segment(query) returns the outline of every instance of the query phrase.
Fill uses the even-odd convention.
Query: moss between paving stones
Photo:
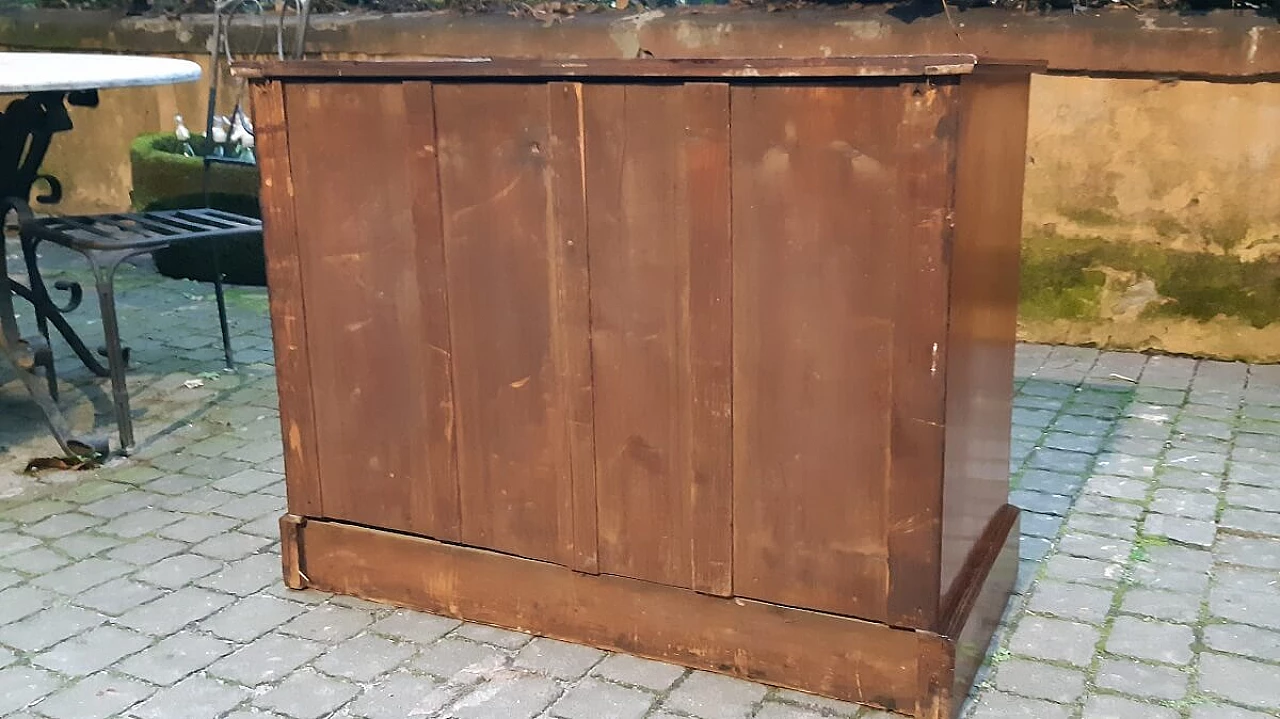
[[[203,162],[199,158],[183,156],[179,142],[172,133],[141,134],[131,145],[132,185],[132,207],[139,212],[203,207],[205,200],[202,189]],[[229,212],[260,218],[258,198],[259,175],[256,167],[221,164],[213,164],[210,169],[210,187],[209,206]],[[265,262],[261,237],[223,242],[221,265],[227,281],[236,284],[265,285]],[[157,269],[166,276],[204,281],[213,280],[210,250],[208,244],[191,243],[177,245],[154,253]],[[191,141],[198,153],[208,150],[201,136],[194,136]]]

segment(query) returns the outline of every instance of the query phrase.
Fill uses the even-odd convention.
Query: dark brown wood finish
[[[958,710],[1006,602],[1017,568],[1017,510],[1007,504],[1007,462],[1028,67],[954,56],[785,61],[520,61],[269,65],[263,70],[291,80],[255,80],[291,514],[281,522],[285,583],[363,596],[888,708],[926,719],[951,719]]]
[[[831,87],[734,87],[732,96],[734,272],[734,589],[741,596],[884,621],[888,619],[888,525],[884,494],[889,481],[895,302],[894,256],[896,153],[894,142],[902,119],[901,88],[888,84],[849,91]]]
[[[586,247],[567,248],[560,223],[572,231],[581,210],[581,167],[575,173],[552,155],[558,151],[581,152],[566,126],[551,130],[551,90],[544,84],[487,85],[438,85],[434,88],[452,340],[463,542],[529,557],[589,567],[591,550],[578,557],[574,542],[574,449],[588,451],[573,425],[591,419],[574,415],[588,407],[581,399],[582,359],[589,350],[582,312],[589,305],[582,270]],[[562,107],[555,112],[563,126],[565,114]],[[569,214],[558,219],[558,206]]]
[[[971,550],[995,513],[1007,502],[1009,447],[1021,221],[1021,189],[1023,185],[1029,80],[1028,76],[972,77],[960,86],[960,137],[955,174],[955,225],[951,256],[950,319],[948,338],[944,496],[942,504],[941,587],[947,593]]]
[[[284,86],[276,81],[253,83],[250,89],[258,142],[269,150],[258,159],[262,179],[260,190],[275,362],[286,475],[287,502],[290,511],[298,515],[322,516],[320,477],[317,455],[316,422],[312,393],[313,384],[308,355],[311,346],[306,333],[301,264],[303,257],[295,217],[293,177],[288,148],[290,140],[286,125]]]
[[[325,516],[444,538],[457,538],[457,481],[452,473],[449,371],[438,355],[450,352],[447,341],[441,346],[445,321],[441,298],[439,222],[425,193],[434,189],[433,141],[421,118],[410,119],[405,95],[415,96],[415,111],[430,109],[427,84],[291,85],[285,94],[289,105],[290,153],[299,234],[306,239],[301,256],[309,341],[320,351],[309,354],[317,420],[315,446],[320,462]],[[338,127],[363,128],[358,136],[334,133]]]
[[[730,342],[728,199],[728,87],[721,84],[654,86],[603,85],[590,88],[586,105],[586,124],[591,143],[586,183],[593,189],[590,219],[596,438],[601,561],[601,571],[721,594],[729,594],[732,545],[729,388]]]

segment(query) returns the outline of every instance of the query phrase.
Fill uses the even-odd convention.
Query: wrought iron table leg
[[[126,364],[120,336],[114,298],[113,284],[115,272],[122,261],[137,252],[117,252],[91,251],[82,253],[88,260],[94,273],[108,358],[113,400],[121,445],[121,452],[127,454],[133,448],[134,440],[126,376]]]
[[[59,306],[54,303],[43,280],[38,264],[37,247],[39,243],[37,239],[22,237],[21,243],[30,286],[25,294],[21,289],[16,292],[33,304],[39,331],[48,341],[49,337],[48,325],[51,321],[60,334],[83,364],[98,377],[109,377],[109,369],[97,360],[62,314],[75,310],[81,302],[81,290],[78,283],[54,284],[60,289],[65,288],[71,295],[67,305]]]

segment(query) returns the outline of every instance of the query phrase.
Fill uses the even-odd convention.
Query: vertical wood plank
[[[684,86],[686,142],[685,147],[685,197],[689,266],[683,324],[688,347],[689,476],[693,589],[726,596],[732,593],[733,540],[732,535],[732,271],[730,183],[730,100],[728,84],[700,83]]]
[[[410,120],[404,86],[399,83],[343,84],[318,83],[289,86],[288,96],[298,228],[307,245],[302,261],[313,386],[327,388],[315,396],[318,452],[325,497],[325,516],[441,538],[457,539],[457,483],[452,471],[448,374],[439,357],[450,349],[439,345],[445,322],[440,273],[440,224],[434,211],[432,142],[428,115]],[[430,111],[427,85],[410,86],[415,112]]]
[[[594,375],[597,388],[595,416],[601,571],[725,595],[731,590],[731,500],[729,390],[730,349],[728,195],[728,94],[726,85],[591,86],[586,103],[590,213]]]
[[[548,236],[556,292],[553,335],[557,363],[563,373],[563,390],[567,396],[569,459],[572,501],[567,515],[572,518],[572,531],[562,536],[562,540],[572,540],[562,549],[569,565],[581,571],[594,573],[598,571],[597,540],[597,512],[594,443],[593,397],[590,337],[590,288],[585,165],[585,132],[583,124],[583,86],[579,83],[550,83],[548,89],[551,161],[548,181],[555,202],[548,222],[553,224]]]
[[[573,542],[573,462],[569,426],[572,418],[569,378],[581,378],[581,369],[566,366],[589,338],[570,336],[581,331],[580,319],[571,327],[564,322],[564,295],[582,292],[581,273],[566,269],[555,220],[557,201],[547,85],[530,84],[437,84],[435,92],[442,203],[450,307],[463,542],[528,557],[573,565],[578,562],[565,551]],[[582,299],[569,300],[578,309]]]
[[[267,273],[285,466],[288,512],[303,516],[322,515],[320,476],[316,451],[317,442],[303,292],[299,240],[295,217],[294,192],[286,123],[284,88],[279,81],[258,81],[251,85],[253,114],[256,124]]]
[[[738,595],[883,621],[887,618],[888,548],[886,489],[889,483],[895,288],[892,272],[896,221],[896,134],[903,113],[895,85],[816,87],[738,86],[732,90],[734,279],[733,290],[734,592]]]
[[[945,244],[950,241],[952,188],[957,126],[956,85],[946,79],[932,82],[910,82],[899,85],[897,101],[904,111],[897,135],[896,227],[892,270],[897,283],[895,308],[892,424],[889,483],[887,487],[889,566],[888,620],[897,626],[932,628],[938,615],[943,455],[943,408],[947,345],[946,341],[948,272]]]

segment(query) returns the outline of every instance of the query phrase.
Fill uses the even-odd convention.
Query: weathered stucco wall
[[[1025,233],[1021,335],[1028,339],[1280,362],[1280,97],[1280,25],[1228,14],[1205,17],[1142,16],[1126,11],[1071,18],[1026,16],[997,12],[958,13],[956,28],[940,16],[903,23],[879,11],[790,13],[654,12],[633,15],[602,13],[545,25],[507,16],[461,17],[440,14],[368,19],[318,18],[309,44],[327,57],[360,59],[453,55],[625,57],[648,51],[658,57],[781,56],[967,51],[996,56],[1048,58],[1051,74],[1033,79],[1024,215]],[[194,85],[104,92],[100,109],[72,111],[78,130],[60,137],[46,168],[63,179],[69,193],[63,211],[118,209],[129,204],[127,150],[131,137],[171,126],[174,113],[183,113],[194,128],[201,123],[205,87]],[[27,15],[0,17],[0,47],[42,49],[108,49],[188,57],[206,65],[207,21],[117,20],[89,14]],[[272,39],[250,23],[241,23],[232,47],[266,49]],[[223,105],[233,104],[239,83],[230,83]]]

